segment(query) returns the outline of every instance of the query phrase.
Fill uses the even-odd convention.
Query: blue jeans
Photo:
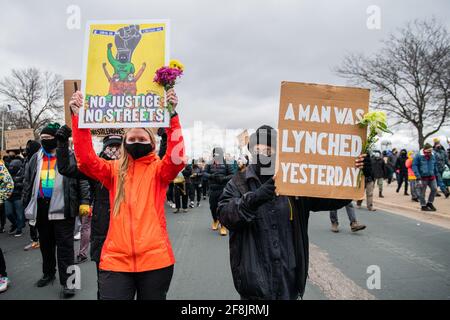
[[[429,203],[433,203],[437,190],[437,181],[435,180],[422,180],[420,185],[416,185],[416,189],[419,195],[419,198],[421,206],[425,206]],[[430,193],[428,199],[428,201],[425,200],[425,196],[427,185],[430,189]]]
[[[6,215],[9,220],[12,224],[17,230],[17,232],[21,232],[25,225],[24,209],[22,204],[22,200],[20,199],[14,199],[12,200],[8,199],[5,203],[5,207]]]
[[[346,206],[345,207],[350,223],[352,223],[356,221],[355,210],[352,202]],[[332,223],[338,223],[338,219],[337,210],[333,210],[331,211],[330,212],[330,219]]]

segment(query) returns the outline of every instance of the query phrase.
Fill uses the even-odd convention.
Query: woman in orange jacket
[[[174,256],[167,231],[164,204],[167,186],[185,166],[184,151],[184,142],[178,116],[175,111],[171,114],[170,127],[166,128],[168,145],[166,154],[161,160],[155,153],[155,138],[150,128],[135,128],[127,130],[123,139],[121,160],[107,161],[97,156],[93,148],[90,129],[78,129],[78,112],[83,103],[83,95],[77,91],[72,97],[70,104],[72,111],[73,139],[78,166],[83,173],[101,182],[109,191],[111,208],[110,225],[100,258],[99,289],[100,299],[133,299],[136,293],[138,299],[165,299],[173,273]],[[175,91],[172,89],[167,92],[167,101],[176,107],[178,101]]]

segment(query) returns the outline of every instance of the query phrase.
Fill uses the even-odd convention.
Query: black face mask
[[[138,159],[147,155],[154,150],[154,148],[152,144],[134,143],[128,144],[130,143],[125,143],[125,150],[130,154],[133,159]]]
[[[252,158],[255,165],[257,175],[273,176],[275,172],[275,164],[276,154],[274,153],[270,155],[272,156],[268,156],[260,154],[253,154]]]
[[[43,148],[46,152],[50,152],[55,149],[56,149],[57,145],[57,142],[55,138],[51,139],[43,139],[41,142]]]

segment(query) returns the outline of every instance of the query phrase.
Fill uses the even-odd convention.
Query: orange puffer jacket
[[[405,165],[408,170],[408,180],[411,181],[416,180],[415,174],[414,173],[412,169],[412,165],[413,159],[409,157],[406,161],[405,164]]]
[[[185,166],[184,151],[184,142],[178,116],[173,117],[170,122],[170,128],[166,128],[168,145],[166,153],[162,160],[153,152],[134,161],[131,156],[125,182],[125,197],[116,216],[113,212],[114,202],[118,179],[118,161],[107,161],[97,156],[92,145],[92,138],[89,129],[78,129],[78,116],[72,116],[74,146],[79,169],[85,174],[101,182],[109,191],[111,209],[109,230],[101,253],[100,266],[101,270],[121,272],[142,272],[164,268],[175,264],[175,259],[167,231],[164,205],[167,188],[169,184]]]

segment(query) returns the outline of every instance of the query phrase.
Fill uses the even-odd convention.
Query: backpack
[[[173,184],[181,184],[185,183],[185,179],[182,173],[183,172],[179,172],[177,176],[176,177],[173,182],[175,183]]]
[[[450,179],[450,170],[448,166],[445,166],[445,170],[442,175],[442,179],[446,180],[449,179]]]

